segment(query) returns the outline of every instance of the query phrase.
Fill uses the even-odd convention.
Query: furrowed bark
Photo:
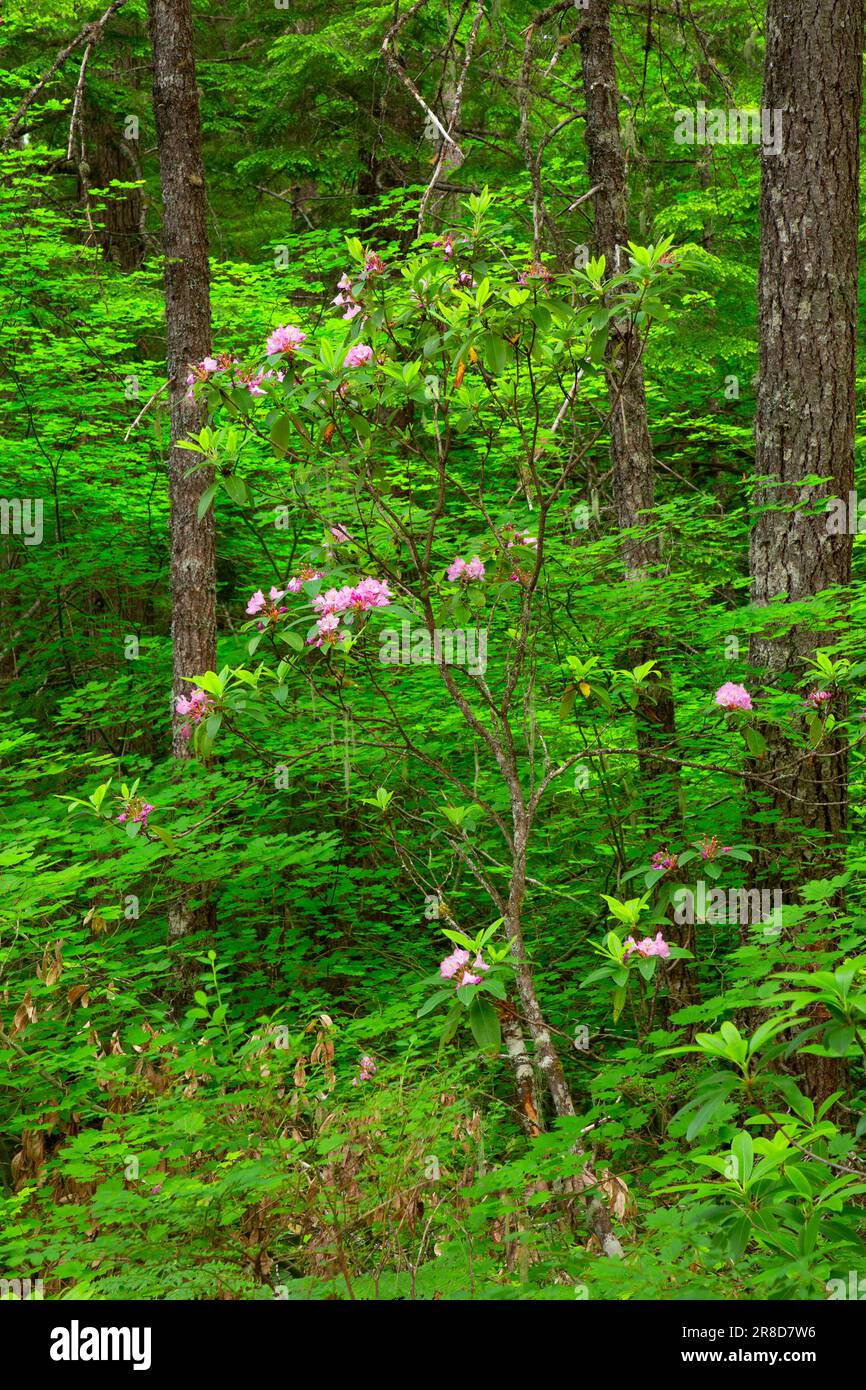
[[[634,326],[622,321],[613,325],[607,360],[608,391],[612,415],[610,429],[614,500],[620,529],[627,534],[621,546],[626,580],[633,583],[646,580],[661,560],[658,538],[650,532],[654,499],[654,459],[649,429],[640,335]],[[610,23],[610,0],[594,0],[578,31],[583,60],[589,183],[597,189],[594,197],[596,253],[604,255],[608,277],[624,269],[628,234],[629,197],[626,162],[620,135],[616,70]],[[641,775],[657,789],[648,808],[660,818],[659,831],[679,827],[681,790],[678,775],[652,754],[673,752],[676,742],[675,710],[670,675],[659,665],[658,678],[644,683],[636,711],[636,731]],[[692,974],[679,961],[669,971],[671,1011],[693,1002]],[[650,629],[637,637],[629,658],[634,666],[657,657],[657,634]],[[694,941],[686,926],[677,943],[693,951]]]
[[[172,669],[173,702],[192,687],[185,679],[216,667],[215,542],[213,508],[199,521],[197,511],[200,496],[213,480],[210,468],[189,472],[194,455],[178,447],[179,441],[200,430],[205,422],[202,407],[188,398],[186,380],[190,366],[211,352],[211,328],[206,205],[199,98],[196,77],[192,16],[189,0],[148,0],[148,24],[153,56],[153,93],[163,206],[163,245],[171,440],[168,468],[171,521]],[[200,886],[171,906],[169,917],[169,943],[209,926],[213,915],[207,904],[192,905],[207,892]],[[181,720],[173,718],[173,752],[178,761],[190,757],[189,743],[181,735]]]
[[[795,516],[791,509],[807,501],[813,513],[822,496],[847,500],[854,481],[855,363],[858,296],[859,122],[862,94],[863,0],[768,0],[763,108],[781,121],[780,149],[768,141],[762,152],[760,269],[758,288],[760,367],[756,421],[756,505],[760,509],[751,534],[752,601],[763,606],[784,595],[789,603],[851,581],[851,531],[833,535],[824,514]],[[775,731],[757,768],[772,779],[771,791],[753,792],[753,808],[777,813],[771,822],[755,821],[754,833],[759,845],[757,880],[779,882],[785,863],[798,866],[797,876],[827,877],[844,867],[847,826],[848,753],[844,737],[830,735],[808,756]],[[800,625],[780,638],[758,632],[750,642],[750,660],[770,687],[797,685],[807,657],[833,637]],[[841,1071],[837,1060],[804,1056],[806,1086],[817,1101],[835,1089]],[[804,483],[809,474],[829,477],[829,483],[811,488]],[[841,696],[833,700],[833,713],[845,713]]]

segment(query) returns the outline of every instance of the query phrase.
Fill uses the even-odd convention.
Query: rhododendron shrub
[[[192,466],[214,465],[216,480],[204,506],[222,489],[251,525],[272,503],[248,457],[269,443],[280,471],[283,520],[300,539],[288,568],[249,575],[248,648],[260,665],[222,674],[222,689],[197,681],[213,704],[185,711],[211,748],[221,726],[255,746],[254,710],[278,739],[279,719],[302,707],[312,749],[333,738],[336,719],[344,741],[344,780],[377,785],[383,758],[390,782],[383,797],[358,796],[383,825],[403,874],[423,900],[443,900],[458,867],[465,883],[458,920],[443,907],[456,948],[436,975],[450,1037],[464,1016],[484,1051],[496,1046],[507,1018],[513,1059],[523,1030],[560,1116],[574,1107],[537,986],[544,958],[530,958],[524,926],[535,836],[549,799],[575,762],[574,741],[562,713],[580,722],[590,748],[597,715],[631,720],[630,698],[656,664],[624,676],[598,670],[599,679],[577,681],[586,714],[569,705],[568,675],[555,690],[536,683],[540,650],[561,666],[559,640],[549,629],[550,598],[579,560],[580,537],[571,520],[570,494],[605,429],[603,361],[611,319],[631,320],[645,338],[675,278],[662,263],[671,243],[633,251],[624,270],[605,284],[603,260],[563,274],[532,260],[509,258],[485,233],[490,196],[472,195],[447,235],[427,239],[405,257],[374,253],[350,238],[347,264],[334,286],[330,316],[292,332],[281,324],[258,349],[244,342],[219,370],[199,373],[191,387],[209,411],[208,425],[188,444]],[[404,682],[429,673],[378,662],[379,634],[396,618],[427,633],[483,632],[490,655],[485,673],[452,663],[433,642],[429,676],[440,688],[424,728],[412,722],[404,696]],[[501,923],[501,962],[475,945],[474,924],[492,909]],[[623,961],[628,972],[664,961],[636,947]]]
[[[432,977],[431,983],[441,986],[443,981],[448,983],[448,988],[437,988],[418,1012],[419,1018],[446,1003],[448,1007],[439,1045],[449,1042],[463,1022],[467,1023],[477,1045],[483,1051],[496,1054],[501,1046],[501,1028],[495,1000],[504,1006],[506,999],[506,981],[512,972],[509,963],[510,947],[493,944],[501,923],[499,919],[472,938],[457,930],[445,930],[444,934],[454,945],[454,949],[440,962],[438,976]]]

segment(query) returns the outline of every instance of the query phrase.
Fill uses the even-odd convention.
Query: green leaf
[[[443,1001],[454,997],[454,991],[451,989],[438,991],[433,995],[421,1006],[417,1012],[416,1017],[420,1018],[425,1016],[438,1006]]]
[[[508,346],[500,336],[490,331],[485,331],[480,338],[480,343],[484,364],[492,376],[500,376],[505,372],[508,362]]]
[[[758,758],[766,754],[768,745],[763,735],[751,725],[747,725],[744,731],[744,737],[749,753]]]
[[[219,488],[219,484],[215,482],[207,487],[202,494],[199,500],[197,508],[197,519],[200,521],[208,510]]]
[[[468,1018],[470,1027],[476,1042],[483,1051],[490,1053],[498,1052],[501,1044],[501,1027],[495,1007],[488,1001],[476,996],[469,1005]]]
[[[737,1161],[737,1180],[743,1187],[747,1187],[752,1173],[754,1158],[754,1146],[752,1136],[748,1131],[744,1130],[737,1134],[731,1144],[731,1151]]]
[[[222,477],[222,483],[225,490],[232,501],[239,505],[243,505],[247,502],[248,498],[246,486],[241,478],[234,474]]]

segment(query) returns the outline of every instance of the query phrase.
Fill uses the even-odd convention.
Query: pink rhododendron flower
[[[715,695],[715,704],[720,707],[729,710],[739,709],[744,710],[752,709],[752,699],[750,693],[741,685],[726,681],[717,691]]]
[[[269,356],[279,353],[292,353],[306,338],[306,334],[292,325],[280,325],[268,336],[266,344],[266,351]]]
[[[519,531],[510,525],[504,527],[504,534],[508,536],[506,543],[506,550],[512,549],[515,545],[528,547],[537,545],[537,537],[533,536],[528,532],[524,531]]]
[[[364,344],[355,344],[348,351],[344,359],[344,366],[352,368],[362,366],[371,360],[374,356],[372,347]]]
[[[452,234],[448,234],[436,240],[432,244],[432,249],[441,249],[444,259],[448,260],[452,258],[454,253],[454,246]]]
[[[376,1074],[377,1068],[375,1061],[371,1057],[364,1055],[360,1060],[360,1067],[359,1076],[353,1079],[352,1085],[355,1086],[371,1079]]]
[[[206,356],[202,361],[194,366],[186,378],[186,383],[189,389],[186,394],[189,401],[194,398],[193,388],[196,383],[207,381],[211,375],[220,369],[220,361],[210,356]]]
[[[385,271],[385,263],[379,255],[373,251],[368,251],[365,256],[364,269],[367,275],[379,274]]]
[[[650,861],[652,869],[661,869],[668,871],[677,867],[678,859],[677,855],[671,854],[667,847],[664,847],[653,854]]]
[[[329,528],[330,533],[335,543],[342,544],[350,542],[351,538],[348,532],[341,526],[333,526]]]
[[[279,606],[279,600],[285,596],[285,591],[277,589],[274,585],[270,587],[268,601],[261,590],[256,591],[249,601],[245,612],[252,617],[261,612],[269,624],[277,622],[286,611],[285,606]],[[259,631],[264,631],[266,624],[263,620],[257,624]]]
[[[313,608],[320,616],[317,624],[318,638],[309,639],[313,646],[320,647],[322,642],[348,639],[348,633],[338,631],[340,616],[349,611],[360,613],[386,606],[394,600],[386,581],[380,581],[368,575],[357,582],[356,586],[344,585],[338,589],[332,588],[315,596],[313,600]]]
[[[287,583],[287,593],[297,594],[301,592],[303,584],[309,582],[323,578],[323,573],[314,569],[311,565],[306,564],[301,566],[298,575],[291,577]]]
[[[440,963],[440,976],[445,979],[452,979],[469,961],[469,952],[461,948],[456,949]]]
[[[117,822],[123,824],[128,820],[141,825],[143,829],[147,828],[148,817],[155,810],[155,806],[141,799],[134,799],[124,803],[124,808],[117,817]]]
[[[537,261],[533,261],[528,263],[525,268],[518,277],[518,283],[525,286],[530,280],[539,279],[544,283],[548,283],[552,282],[554,277],[547,267]]]
[[[254,372],[250,369],[239,369],[234,372],[231,382],[232,386],[244,388],[255,397],[261,397],[265,395],[262,384],[267,381],[273,381],[282,382],[285,378],[285,371],[272,369],[259,369]]]
[[[490,967],[483,960],[479,951],[469,969],[470,952],[461,948],[456,949],[440,963],[440,976],[444,979],[453,979],[457,988],[467,985],[476,985],[481,983],[481,975],[473,973],[475,970],[488,971]]]
[[[190,738],[193,730],[193,725],[199,725],[202,719],[210,713],[215,706],[213,699],[203,690],[195,687],[189,697],[179,696],[176,701],[176,710],[178,714],[184,717],[186,722],[181,729],[181,735],[185,738]]]
[[[469,562],[459,557],[454,560],[447,570],[447,579],[451,582],[477,580],[483,579],[485,574],[485,567],[480,558],[476,555]]]
[[[351,591],[350,606],[359,611],[365,611],[372,608],[385,607],[393,601],[393,596],[386,581],[380,581],[372,577],[364,577]]]
[[[714,860],[718,853],[724,854],[730,852],[731,846],[720,846],[718,840],[717,836],[708,837],[704,833],[700,846],[700,852],[703,860]]]
[[[351,586],[345,585],[339,589],[331,588],[315,596],[312,601],[314,609],[321,614],[330,612],[339,613],[347,611],[351,604],[352,596]]]
[[[833,697],[831,692],[824,690],[813,689],[808,694],[805,701],[806,706],[819,711],[825,702],[829,702]]]
[[[636,942],[632,936],[628,937],[625,943],[626,949],[624,958],[627,959],[631,954],[636,953],[646,959],[655,956],[661,958],[668,958],[670,954],[670,946],[664,939],[660,931],[654,939],[648,937]]]
[[[356,298],[353,292],[352,281],[348,274],[343,273],[338,283],[338,292],[331,302],[338,307],[344,307],[345,311],[342,316],[344,320],[350,321],[362,312],[362,305]]]

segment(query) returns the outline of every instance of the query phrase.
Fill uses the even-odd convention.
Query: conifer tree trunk
[[[179,441],[200,430],[205,420],[200,406],[188,398],[186,380],[190,366],[210,353],[211,339],[207,223],[201,127],[190,0],[148,0],[148,25],[153,57],[153,96],[162,190],[167,359],[171,424],[171,445],[168,464],[171,540],[173,703],[191,688],[184,680],[216,666],[215,547],[213,508],[200,521],[196,515],[199,499],[212,480],[211,470],[189,471],[193,455],[177,446]],[[207,906],[191,906],[204,895],[201,887],[192,898],[182,898],[170,908],[169,941],[208,926],[210,915]],[[181,722],[173,715],[173,752],[177,759],[189,758],[189,744],[180,733]]]
[[[622,320],[612,326],[608,360],[608,390],[612,416],[610,428],[614,499],[620,530],[644,532],[624,539],[622,551],[627,583],[643,580],[660,561],[658,538],[646,532],[654,501],[654,460],[649,428],[639,332]],[[579,28],[586,110],[585,126],[590,186],[598,189],[594,197],[596,254],[605,255],[607,277],[627,267],[629,198],[626,162],[620,135],[617,80],[608,0],[593,0]],[[645,685],[635,714],[641,773],[661,790],[651,803],[660,810],[662,839],[665,822],[672,830],[679,820],[680,782],[667,765],[652,758],[652,752],[675,753],[676,736],[675,711],[670,676],[659,664],[659,678]],[[670,970],[671,1006],[677,1008],[691,1002],[690,975],[679,963]],[[634,665],[658,657],[656,632],[649,630],[637,641],[629,655]],[[679,944],[694,950],[693,928],[682,926]]]
[[[781,149],[762,151],[760,272],[758,288],[760,367],[756,422],[756,503],[761,510],[751,531],[752,600],[762,606],[783,595],[794,603],[851,580],[851,534],[834,534],[824,515],[797,515],[790,509],[802,501],[818,512],[820,496],[846,499],[853,486],[855,411],[855,357],[858,301],[859,121],[862,94],[863,0],[767,0],[763,107],[781,113]],[[826,877],[842,868],[846,833],[848,761],[844,739],[830,737],[808,756],[777,732],[755,770],[772,783],[755,783],[756,809],[774,814],[755,823],[761,880],[779,884],[784,863],[800,865],[800,877]],[[804,662],[830,635],[800,626],[780,637],[754,634],[749,657],[770,688],[802,689]],[[829,1095],[839,1074],[836,1060],[806,1057],[806,1082],[814,1098]],[[828,484],[813,488],[803,482],[810,474],[830,477]],[[833,712],[844,712],[838,698]]]

